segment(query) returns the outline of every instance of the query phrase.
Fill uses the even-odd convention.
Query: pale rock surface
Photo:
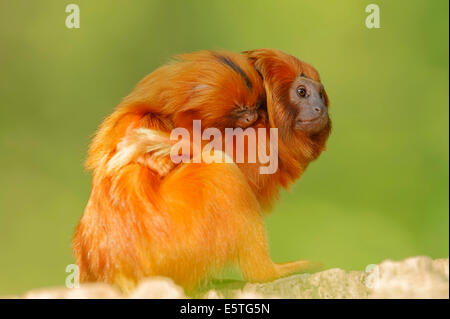
[[[257,284],[246,284],[242,291],[247,294],[253,293],[267,297],[277,298],[316,299],[324,299],[361,298],[368,298],[368,289],[364,284],[364,280],[367,274],[357,271],[348,272],[340,269],[330,269],[313,274],[301,274],[279,279],[269,283]]]
[[[212,289],[208,291],[208,292],[201,296],[201,299],[222,299],[225,297],[217,291],[218,290]]]
[[[197,297],[214,299],[227,298],[337,298],[449,298],[449,259],[439,259],[433,260],[428,257],[412,257],[402,261],[395,261],[387,260],[377,265],[370,265],[363,271],[346,271],[339,269],[331,269],[313,274],[301,274],[279,279],[269,283],[253,284],[247,283],[241,288],[231,285],[213,289],[203,293]],[[171,279],[160,277],[154,277],[142,281],[136,289],[128,296],[123,296],[115,287],[104,284],[84,284],[77,288],[50,288],[33,290],[24,294],[21,298],[60,298],[64,299],[91,298],[188,298],[181,287],[177,286]]]
[[[185,294],[183,289],[175,284],[171,279],[163,277],[154,277],[143,280],[134,291],[130,294],[129,298],[136,299],[182,299],[186,298]]]
[[[113,287],[109,285],[101,283],[94,283],[90,284],[84,284],[77,288],[72,288],[72,289],[60,287],[50,288],[44,288],[40,289],[32,290],[24,294],[21,298],[28,299],[95,299],[114,299],[122,297],[120,291]]]
[[[379,266],[378,277],[378,281],[375,280],[370,298],[449,298],[449,264],[448,259],[444,260],[440,259],[434,261],[426,257],[412,257],[401,262],[387,261],[382,262]]]

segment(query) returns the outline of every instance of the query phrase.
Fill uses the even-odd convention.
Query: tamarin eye
[[[305,87],[303,86],[299,86],[297,89],[297,94],[301,97],[305,97],[307,95],[307,91]]]

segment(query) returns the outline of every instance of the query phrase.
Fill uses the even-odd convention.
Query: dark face
[[[319,132],[326,127],[329,120],[326,102],[326,97],[323,86],[320,82],[308,78],[303,76],[298,76],[293,82],[289,90],[289,100],[292,107],[295,108],[296,113],[295,124],[295,129],[311,135]]]

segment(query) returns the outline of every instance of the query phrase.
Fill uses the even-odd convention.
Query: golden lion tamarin
[[[181,66],[173,71],[158,72],[141,81],[136,88],[101,126],[90,149],[88,167],[94,170],[92,190],[86,209],[74,235],[73,246],[83,281],[102,281],[115,283],[127,292],[142,278],[149,276],[167,276],[187,289],[192,289],[229,264],[238,264],[246,281],[264,281],[311,268],[314,264],[304,260],[277,265],[270,260],[261,207],[267,207],[277,195],[279,185],[286,186],[301,174],[309,162],[317,157],[323,149],[330,128],[326,106],[328,102],[315,70],[295,58],[273,50],[256,50],[226,60],[215,54],[205,55],[205,61],[214,61],[204,71],[200,65],[185,65],[187,72]],[[151,167],[161,163],[145,160],[145,156],[152,156],[153,148],[137,148],[137,153],[112,169],[107,165],[127,143],[135,143],[135,139],[126,137],[143,128],[166,132],[177,125],[187,126],[193,119],[201,119],[206,127],[250,126],[265,128],[275,127],[280,128],[279,168],[274,175],[256,176],[259,163],[237,165],[233,163],[187,163],[161,172]],[[227,117],[234,108],[251,105],[254,110],[265,92],[267,96],[267,116],[260,116],[244,114],[243,126],[233,116],[232,121]],[[196,94],[206,88],[221,86],[227,89],[206,91],[195,105]],[[205,88],[199,79],[204,79],[205,74],[213,74]],[[263,76],[265,91],[261,86],[256,70]],[[235,97],[245,97],[244,103],[235,103]],[[216,68],[217,60],[228,69]],[[151,133],[149,137],[158,140],[159,136]],[[185,80],[184,75],[195,83]]]

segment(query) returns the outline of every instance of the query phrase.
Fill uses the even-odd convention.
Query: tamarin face
[[[331,128],[331,124],[328,114],[328,98],[320,79],[318,72],[310,65],[292,56],[278,50],[268,49],[258,49],[244,52],[262,75],[267,96],[267,110],[270,126],[278,128],[281,140],[290,150],[297,150],[310,160],[316,158],[323,149]]]
[[[320,82],[313,80],[302,74],[293,81],[288,92],[289,105],[294,111],[296,113],[294,125],[294,129],[310,134],[314,134],[320,132],[327,124],[329,120],[326,97],[323,85]]]

